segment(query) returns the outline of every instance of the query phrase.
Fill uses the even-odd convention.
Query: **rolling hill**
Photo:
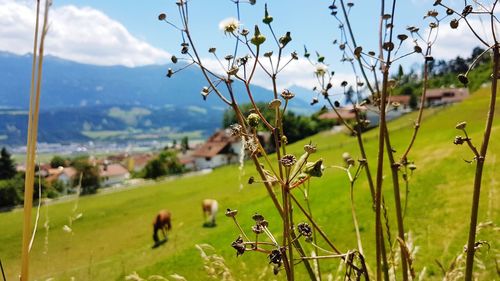
[[[256,211],[267,218],[270,230],[278,235],[280,228],[278,216],[261,184],[247,185],[247,178],[256,174],[249,162],[241,172],[235,165],[218,169],[207,175],[170,180],[114,193],[103,193],[73,201],[43,206],[31,259],[32,275],[38,280],[53,278],[57,280],[123,280],[125,276],[136,271],[142,276],[180,274],[190,280],[213,280],[205,272],[202,259],[194,244],[210,244],[221,257],[236,280],[284,280],[282,273],[275,278],[266,255],[250,252],[238,257],[230,246],[239,233],[231,220],[219,214],[217,228],[202,228],[202,214],[199,206],[202,198],[217,198],[221,210],[228,208],[239,210],[239,223],[248,231],[253,222],[251,217]],[[426,111],[419,136],[409,159],[416,162],[417,168],[411,177],[405,225],[412,234],[414,244],[418,249],[415,255],[414,265],[417,273],[426,270],[424,280],[442,280],[442,273],[436,261],[448,267],[456,255],[462,252],[466,240],[474,170],[474,166],[462,161],[473,158],[466,146],[453,146],[456,122],[467,121],[468,134],[476,144],[481,139],[488,96],[487,89],[483,89],[461,104]],[[355,158],[360,158],[355,139],[347,135],[324,132],[290,146],[287,151],[296,155],[302,154],[302,146],[312,140],[319,148],[313,159],[323,158],[326,168],[323,178],[311,181],[311,207],[315,218],[342,251],[356,248],[356,239],[351,217],[347,174],[331,167],[342,163],[342,153],[347,151]],[[494,260],[498,257],[499,238],[498,229],[500,210],[498,203],[498,163],[500,155],[500,114],[497,113],[485,171],[479,221],[486,222],[477,239],[490,242],[490,250],[478,253],[476,257],[482,261],[483,269],[476,268],[478,280],[492,280],[497,277]],[[9,280],[15,279],[20,265],[21,211],[0,214],[0,256]],[[368,188],[363,174],[355,188],[355,200],[367,261],[372,271],[374,257],[373,212]],[[168,244],[152,250],[151,222],[158,209],[169,208],[173,214],[173,228]],[[408,143],[415,115],[407,115],[389,124],[394,149],[399,153]],[[370,162],[375,162],[377,131],[369,131],[364,137]],[[338,260],[320,262],[324,278],[330,273],[335,277]],[[62,230],[70,217],[82,213],[81,219],[73,221],[71,234]],[[388,182],[384,187],[387,207],[393,208],[392,194]],[[297,280],[305,280],[303,267],[299,265]],[[299,190],[296,195],[302,198]]]

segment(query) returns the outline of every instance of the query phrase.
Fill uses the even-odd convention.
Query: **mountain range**
[[[51,56],[45,56],[43,68],[42,91],[40,102],[39,142],[57,143],[66,142],[79,142],[91,140],[123,141],[151,139],[171,139],[173,135],[191,132],[196,132],[201,137],[207,137],[221,125],[222,116],[227,107],[214,95],[210,95],[205,101],[199,93],[206,84],[204,78],[195,66],[189,67],[169,78],[165,77],[169,68],[177,69],[180,65],[152,65],[132,68],[121,66],[102,66],[83,64]],[[23,144],[26,140],[27,116],[29,105],[29,83],[31,75],[32,56],[0,52],[0,144],[15,145]],[[251,86],[256,101],[271,101],[273,92],[259,86]],[[290,105],[291,110],[302,112],[312,112],[307,102],[300,98],[295,98]],[[242,83],[235,82],[234,88],[241,103],[249,102]]]

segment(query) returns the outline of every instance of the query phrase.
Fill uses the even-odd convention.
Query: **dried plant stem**
[[[381,252],[382,242],[381,237],[382,233],[381,216],[381,206],[382,190],[383,176],[384,154],[384,150],[386,118],[385,114],[386,103],[388,70],[384,70],[383,90],[381,96],[379,124],[378,154],[377,167],[375,201],[375,229],[376,253],[377,275],[377,280],[381,280],[382,274],[382,270],[381,266],[382,262]]]
[[[386,125],[385,137],[388,159],[389,157],[389,163],[391,167],[392,180],[393,184],[395,204],[397,222],[398,230],[398,239],[404,244],[404,226],[400,192],[399,176],[398,174],[399,164],[395,162],[394,155],[391,145],[389,134],[388,130]],[[404,245],[400,245],[402,269],[403,280],[406,281],[408,280],[408,276],[407,261],[405,253]]]
[[[355,39],[350,22],[347,11],[346,11],[344,3],[344,0],[340,1],[342,7],[343,13],[345,20],[345,22],[348,28],[349,32],[353,44],[353,48],[354,50],[357,46]],[[360,57],[355,58],[358,62],[360,70],[363,76],[365,81],[367,82],[366,84],[372,94],[374,91],[371,85],[364,69],[364,67]]]
[[[35,23],[34,55],[32,67],[32,76],[30,90],[30,105],[28,127],[28,132],[27,147],[25,183],[23,221],[22,259],[20,280],[25,281],[29,280],[29,256],[31,224],[31,215],[33,200],[35,157],[38,122],[39,105],[41,88],[42,71],[44,47],[44,43],[47,31],[48,19],[49,1],[46,1],[45,5],[44,18],[41,36],[41,40],[39,46],[37,45],[38,41],[39,11],[40,2],[37,0],[37,11]],[[39,48],[38,62],[36,63],[35,53],[37,48]],[[36,88],[35,85],[35,75],[36,77]]]
[[[6,278],[3,267],[1,260],[0,258],[0,268],[2,275],[4,281],[6,281]]]
[[[401,157],[400,162],[400,164],[404,164],[407,163],[407,157],[409,153],[412,148],[418,134],[423,114],[423,111],[425,103],[427,90],[428,72],[428,64],[425,60],[424,65],[423,84],[422,88],[422,92],[418,114],[417,120],[415,122],[413,134],[410,140],[410,142],[407,148]]]
[[[340,255],[342,254],[334,245],[323,230],[322,230],[299,202],[295,196],[291,193],[290,192],[290,197],[299,208],[301,211],[307,218],[311,223],[316,230],[324,240],[332,249],[336,254]],[[364,267],[364,265],[363,264],[363,269],[361,269],[353,264],[351,262],[349,265],[359,272],[361,271],[366,280],[369,280],[369,276],[367,271]],[[345,257],[342,258],[345,260]]]
[[[489,107],[483,139],[480,150],[480,154],[477,160],[477,162],[474,183],[474,189],[473,194],[471,214],[467,247],[467,251],[465,275],[465,280],[468,281],[472,280],[473,268],[475,249],[475,242],[477,222],[482,177],[484,164],[490,137],[495,111],[496,99],[497,95],[498,75],[500,60],[500,55],[499,53],[500,47],[497,43],[493,49],[493,75],[492,73],[493,80],[491,86],[491,93]]]
[[[357,242],[358,246],[358,250],[362,256],[363,255],[364,255],[363,247],[362,246],[362,242],[360,234],[358,222],[355,210],[354,201],[354,181],[351,181],[350,184],[350,191],[351,209],[352,217],[356,233]]]

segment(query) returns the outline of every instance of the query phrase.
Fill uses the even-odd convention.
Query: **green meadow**
[[[241,171],[236,165],[220,168],[207,175],[185,177],[112,193],[104,193],[73,200],[42,206],[30,262],[31,280],[124,280],[126,275],[136,272],[144,278],[153,275],[159,275],[174,280],[170,275],[179,274],[189,280],[211,280],[195,244],[210,244],[214,249],[209,252],[223,257],[235,280],[285,280],[284,271],[275,277],[266,255],[255,252],[247,252],[239,258],[229,244],[238,237],[238,231],[231,219],[224,217],[225,208],[237,209],[239,222],[249,232],[253,222],[251,216],[257,212],[265,216],[273,233],[281,239],[279,218],[261,183],[247,184],[248,178],[257,174],[248,161]],[[453,144],[454,137],[460,133],[454,126],[461,121],[467,121],[467,130],[476,146],[480,146],[485,119],[488,96],[487,89],[482,89],[461,104],[426,111],[420,133],[409,157],[418,167],[411,176],[405,221],[406,231],[411,232],[412,240],[417,249],[413,263],[417,273],[425,269],[425,280],[442,280],[442,272],[436,261],[447,267],[462,250],[467,238],[469,214],[475,165],[466,163],[474,157],[466,145],[458,146]],[[287,147],[289,151],[300,157],[303,145],[312,141],[319,149],[312,159],[324,158],[324,177],[310,181],[310,201],[312,213],[319,224],[342,252],[356,248],[355,232],[352,221],[348,178],[344,172],[331,166],[343,165],[342,152],[348,152],[355,158],[360,158],[355,138],[339,133],[324,132]],[[479,222],[499,223],[498,185],[500,178],[500,119],[496,115],[483,182]],[[22,210],[0,213],[0,257],[8,280],[16,280],[20,269]],[[370,193],[363,172],[355,187],[355,204],[368,265],[374,270],[374,213],[371,207]],[[479,280],[492,280],[497,277],[494,259],[498,259],[499,238],[498,227],[489,225],[482,228],[477,239],[489,241],[490,249],[486,246],[477,255],[476,270]],[[152,250],[152,222],[157,210],[166,208],[173,213],[173,228],[169,235],[169,242]],[[400,153],[408,144],[416,114],[408,114],[390,123],[391,139],[394,149]],[[203,198],[215,198],[220,202],[216,228],[204,228],[201,204]],[[364,134],[370,165],[373,171],[376,158],[377,129]],[[319,265],[323,276],[336,276],[339,260],[322,260]],[[385,174],[384,195],[387,208],[394,208],[389,169]],[[297,280],[306,280],[305,269],[299,264]],[[389,217],[392,223],[392,243],[395,236],[395,217]],[[303,221],[297,209],[295,223]],[[306,242],[301,241],[308,252],[313,249]],[[82,216],[70,225],[70,217]],[[293,193],[303,200],[299,189]],[[65,225],[70,226],[71,232],[62,230]]]

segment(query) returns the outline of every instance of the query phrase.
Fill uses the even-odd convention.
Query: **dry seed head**
[[[285,154],[280,160],[281,164],[286,167],[290,167],[294,165],[296,162],[297,161],[295,156],[291,154]]]
[[[464,138],[461,136],[456,136],[453,142],[456,145],[462,145],[466,140],[466,138]]]
[[[238,30],[238,29],[240,25],[239,21],[235,18],[231,17],[223,20],[219,23],[219,29],[223,31],[225,35],[230,34],[231,34]]]
[[[308,237],[312,236],[312,229],[307,223],[303,222],[302,222],[298,224],[297,227],[298,232],[304,236]]]
[[[316,146],[315,146],[310,143],[305,145],[304,146],[304,151],[310,154],[315,153],[317,149]]]
[[[281,103],[282,102],[278,99],[273,99],[268,105],[269,108],[272,109],[276,109],[280,107]]]
[[[466,122],[461,122],[457,124],[455,128],[459,130],[461,130],[465,129],[465,128],[467,124]]]
[[[467,85],[469,81],[466,75],[464,74],[459,74],[457,77],[460,82],[465,85]]]
[[[281,93],[281,97],[286,100],[289,100],[295,97],[295,94],[290,91],[287,89],[286,89]]]
[[[166,19],[166,17],[167,17],[165,13],[161,13],[160,15],[159,13],[158,20],[162,21]]]
[[[255,113],[248,114],[247,121],[250,127],[256,128],[259,124],[260,119],[259,115]]]
[[[228,208],[225,213],[226,216],[229,217],[235,217],[237,215],[238,211],[236,210],[232,210]]]
[[[454,29],[458,28],[459,24],[459,21],[457,19],[453,19],[450,23],[450,27],[453,29]]]

